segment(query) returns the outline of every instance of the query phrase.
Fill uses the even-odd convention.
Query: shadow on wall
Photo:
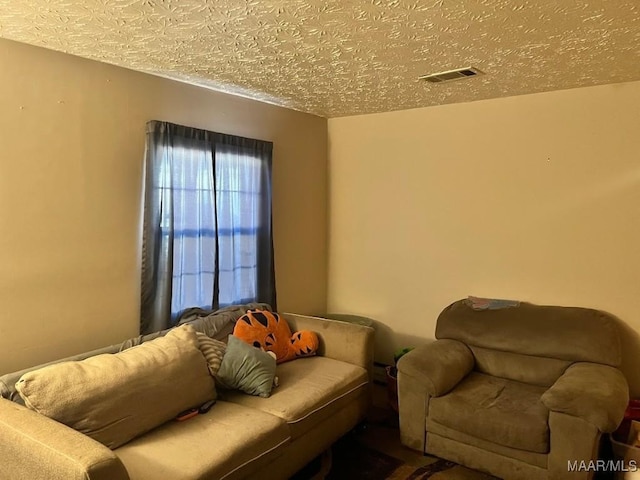
[[[374,361],[379,364],[390,365],[394,365],[394,352],[405,347],[414,347],[434,341],[431,339],[409,335],[400,334],[393,331],[389,326],[370,317],[362,316],[353,314],[333,313],[324,313],[317,316],[331,319],[368,325],[375,329],[374,342]]]
[[[374,358],[375,362],[387,365],[394,365],[394,354],[396,351],[406,347],[415,347],[433,342],[434,339],[399,333],[393,330],[385,324],[378,321],[373,320],[373,326],[375,330],[375,337]]]

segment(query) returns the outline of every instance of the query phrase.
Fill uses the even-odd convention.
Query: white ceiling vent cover
[[[424,80],[431,83],[440,83],[453,81],[472,77],[484,74],[483,72],[475,68],[471,67],[466,68],[456,69],[438,73],[420,76],[419,79]]]

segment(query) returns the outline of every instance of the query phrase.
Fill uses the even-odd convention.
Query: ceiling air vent
[[[479,70],[475,68],[469,67],[467,68],[457,69],[438,73],[420,76],[419,79],[424,80],[431,83],[439,83],[453,81],[471,77],[484,74]]]

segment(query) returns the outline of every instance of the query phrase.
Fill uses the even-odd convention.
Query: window
[[[270,170],[272,145],[266,142],[219,134],[161,122],[150,122],[148,126],[146,164],[145,221],[143,247],[142,331],[147,332],[173,324],[183,310],[192,307],[209,309],[261,300],[275,307],[275,288],[271,226]]]
[[[216,166],[216,195],[218,218],[220,261],[220,306],[250,302],[257,298],[258,231],[261,227],[260,202],[263,195],[261,189],[261,163],[259,159],[246,153],[238,154],[228,151],[218,152]]]

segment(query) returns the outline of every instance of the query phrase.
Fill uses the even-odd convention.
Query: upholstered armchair
[[[438,317],[434,343],[416,348],[402,357],[398,363],[399,413],[402,443],[407,446],[509,480],[554,480],[591,478],[593,471],[576,471],[576,462],[596,460],[601,435],[616,429],[623,417],[629,394],[626,380],[617,367],[621,358],[618,330],[615,319],[605,313],[585,308],[542,306],[523,303],[516,306],[492,310],[475,310],[467,299],[448,306]]]

